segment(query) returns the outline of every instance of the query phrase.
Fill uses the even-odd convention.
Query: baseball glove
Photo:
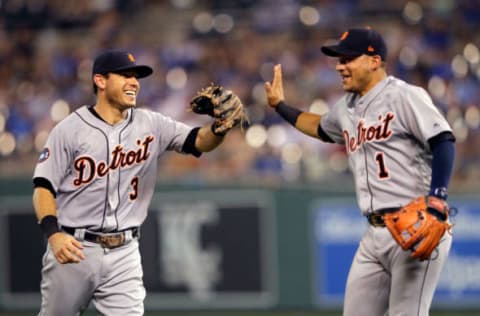
[[[199,91],[196,96],[193,97],[190,103],[190,110],[198,114],[208,114],[214,118],[214,122],[212,125],[212,131],[215,135],[224,136],[229,130],[238,125],[248,121],[248,117],[244,107],[238,96],[231,91],[213,84]]]
[[[448,205],[444,200],[431,196],[420,196],[403,207],[397,212],[385,214],[384,219],[386,226],[398,244],[405,250],[410,250],[413,258],[417,258],[421,260],[427,260],[433,251],[438,245],[446,230],[450,232],[451,226],[448,221],[450,209]]]

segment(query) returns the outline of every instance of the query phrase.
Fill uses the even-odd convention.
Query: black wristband
[[[60,232],[60,229],[59,229],[57,217],[53,215],[48,215],[44,217],[43,217],[40,223],[40,226],[42,231],[46,237],[47,239],[52,235],[55,233]]]
[[[284,119],[288,122],[295,127],[298,116],[303,112],[299,110],[292,107],[291,107],[282,101],[275,107],[275,111]]]
[[[432,189],[429,194],[430,195],[431,195],[444,200],[446,201],[448,197],[448,191],[446,187],[437,187],[439,188]]]

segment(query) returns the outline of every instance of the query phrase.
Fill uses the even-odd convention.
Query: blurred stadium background
[[[139,104],[193,125],[204,124],[209,119],[186,112],[189,100],[198,89],[212,82],[224,85],[235,91],[245,103],[251,118],[251,126],[231,132],[220,148],[198,159],[168,153],[160,161],[157,191],[142,239],[145,280],[148,291],[147,310],[165,315],[253,315],[253,311],[261,311],[259,315],[339,315],[346,271],[365,224],[355,205],[352,182],[343,148],[318,142],[301,135],[266,108],[263,83],[271,78],[274,63],[283,63],[287,101],[301,109],[324,113],[342,94],[333,61],[321,55],[320,46],[334,41],[349,27],[371,26],[383,34],[389,47],[388,72],[427,89],[452,126],[457,139],[457,155],[450,197],[460,209],[454,246],[435,298],[433,315],[480,315],[480,163],[480,32],[480,0],[421,0],[417,1],[343,0],[304,1],[298,0],[74,0],[1,0],[0,5],[0,229],[0,309],[7,315],[31,314],[39,306],[38,286],[44,242],[36,225],[31,204],[31,177],[36,159],[52,126],[80,106],[94,102],[90,75],[93,57],[102,50],[114,47],[131,51],[140,63],[148,63],[155,68],[154,76],[141,81]]]

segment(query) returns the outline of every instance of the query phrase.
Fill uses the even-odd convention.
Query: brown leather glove
[[[190,103],[190,110],[198,114],[208,114],[214,118],[214,122],[212,126],[212,132],[216,135],[225,135],[229,130],[245,121],[248,121],[248,116],[242,103],[238,96],[231,91],[217,85],[211,84],[211,85],[199,91],[195,97],[193,97]]]
[[[433,251],[438,245],[446,230],[450,232],[451,226],[448,221],[450,208],[444,200],[431,196],[420,196],[403,207],[397,212],[385,214],[384,219],[386,226],[398,244],[405,250],[410,250],[412,253],[412,257],[422,260],[427,260]]]

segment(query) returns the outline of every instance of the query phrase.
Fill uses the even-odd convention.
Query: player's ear
[[[382,67],[382,60],[380,56],[378,55],[374,55],[370,57],[371,63],[371,69],[374,71]]]
[[[99,88],[97,89],[101,89],[101,90],[105,89],[106,83],[106,77],[100,74],[95,74],[93,77],[94,84]]]

